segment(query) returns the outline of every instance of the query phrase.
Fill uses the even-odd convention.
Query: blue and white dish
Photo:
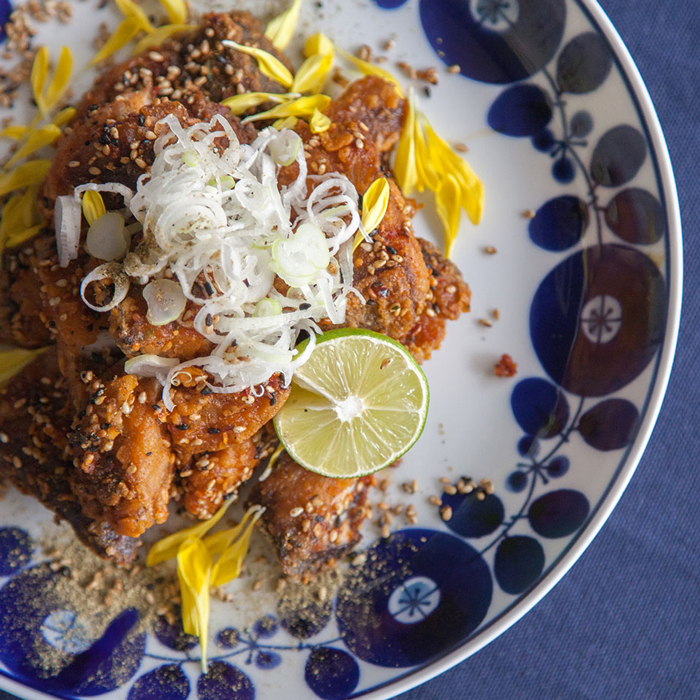
[[[273,582],[253,593],[252,574],[229,584],[234,603],[213,602],[208,674],[201,675],[198,643],[165,623],[149,632],[140,629],[135,609],[119,611],[97,639],[92,637],[82,609],[56,597],[54,573],[38,543],[52,526],[50,513],[11,490],[0,503],[0,687],[23,698],[262,700],[284,697],[335,700],[354,697],[381,700],[407,690],[463,660],[499,635],[535,605],[576,561],[608,517],[633,474],[656,420],[671,368],[679,322],[682,276],[680,218],[670,162],[654,109],[632,60],[600,7],[590,0],[326,0],[306,3],[301,25],[304,32],[321,30],[350,51],[365,43],[377,53],[393,38],[386,69],[402,59],[417,69],[438,66],[439,86],[416,90],[421,108],[444,139],[467,144],[469,162],[485,183],[486,213],[478,229],[465,223],[452,255],[473,290],[472,313],[449,325],[445,344],[424,367],[431,386],[431,410],[423,437],[391,476],[386,502],[415,505],[419,519],[413,526],[397,515],[392,536],[383,540],[374,524],[366,523],[362,548],[370,551],[365,563],[348,566],[338,591],[315,607],[314,616],[279,608]],[[75,6],[74,22],[56,32],[47,24],[35,40],[55,48],[74,39],[78,63],[89,58],[88,37],[101,21],[116,22],[116,14],[89,1]],[[495,491],[479,501],[475,494],[442,494],[441,476],[456,482],[461,476],[491,480]],[[427,206],[416,219],[416,233],[441,242],[438,223]],[[519,364],[515,378],[496,378],[493,367],[504,352]],[[46,677],[41,658],[62,653],[66,667],[58,676]],[[446,523],[428,497],[437,493],[454,514]],[[251,1],[236,4],[256,11],[280,9]],[[416,478],[419,492],[407,496],[400,485]]]

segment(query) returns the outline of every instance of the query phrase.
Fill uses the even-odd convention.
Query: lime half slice
[[[319,335],[317,346],[306,363],[295,373],[289,398],[274,420],[278,436],[291,457],[302,466],[328,477],[349,478],[370,474],[394,462],[416,442],[424,427],[429,403],[429,387],[423,371],[404,347],[383,335],[364,330],[343,329]]]

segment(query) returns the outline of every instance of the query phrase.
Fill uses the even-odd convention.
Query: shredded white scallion
[[[162,121],[168,128],[154,143],[155,160],[150,172],[141,176],[135,193],[123,193],[125,202],[143,229],[143,241],[124,259],[121,270],[139,286],[164,277],[177,279],[187,300],[198,307],[192,326],[215,345],[211,355],[174,364],[164,379],[163,404],[172,411],[173,404],[169,394],[172,380],[187,367],[199,366],[212,376],[209,387],[214,392],[232,393],[255,388],[279,372],[288,384],[295,369],[311,354],[322,318],[343,323],[348,293],[357,293],[352,286],[352,245],[360,224],[357,192],[351,182],[339,173],[308,177],[304,148],[290,149],[298,136],[288,130],[264,129],[251,145],[240,144],[230,124],[218,114],[209,122],[185,128],[171,114]],[[281,182],[280,152],[293,155],[299,172],[291,182]],[[311,339],[301,354],[295,348],[302,333]],[[314,184],[308,193],[307,178]]]

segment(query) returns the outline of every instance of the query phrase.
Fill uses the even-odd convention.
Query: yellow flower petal
[[[10,167],[20,160],[42,148],[54,142],[61,134],[60,128],[53,124],[48,124],[36,130],[33,130],[26,140],[21,146],[7,162],[5,167]]]
[[[0,132],[0,138],[8,138],[14,140],[19,140],[26,134],[30,127],[22,125],[13,125],[5,128]]]
[[[325,35],[319,32],[308,37],[305,42],[304,50],[304,54],[307,58],[317,54],[334,56],[334,46],[332,41]]]
[[[34,234],[41,228],[36,203],[37,185],[29,187],[23,194],[15,194],[7,201],[2,210],[2,236],[5,242],[5,247],[9,248],[16,247],[34,235],[31,231],[35,229]]]
[[[330,97],[323,95],[313,95],[299,98],[295,100],[278,105],[267,111],[246,117],[243,121],[245,122],[272,119],[291,116],[310,119],[314,114],[314,110],[322,111],[327,108],[331,101]]]
[[[257,511],[261,510],[261,507],[256,505],[249,508],[244,515],[240,523],[235,526],[216,533],[210,534],[205,537],[203,541],[212,557],[222,554],[240,535],[247,525],[248,521]]]
[[[371,184],[362,197],[362,209],[361,218],[364,231],[369,235],[377,228],[385,216],[389,202],[390,196],[390,187],[387,178],[379,178]],[[365,239],[361,232],[357,232],[353,246],[353,250]]]
[[[403,95],[400,85],[396,78],[389,72],[371,63],[362,60],[350,54],[339,47],[335,46],[336,51],[355,66],[363,75],[376,75],[383,78],[389,82],[393,83],[399,95]]]
[[[5,242],[5,248],[10,249],[20,246],[35,236],[42,230],[43,226],[39,224],[9,236]]]
[[[72,53],[68,47],[63,46],[51,81],[44,95],[44,103],[46,111],[52,110],[58,103],[65,92],[70,80],[72,71]]]
[[[315,108],[309,122],[311,132],[315,134],[321,133],[327,131],[330,127],[332,122],[328,116],[320,112],[318,108]]]
[[[118,51],[131,41],[142,29],[141,21],[137,18],[131,17],[126,17],[120,24],[105,44],[97,53],[90,62],[90,65],[95,65],[104,60]]]
[[[434,192],[439,189],[441,182],[441,178],[436,166],[440,167],[440,162],[434,163],[429,149],[424,131],[422,114],[415,119],[414,130],[414,143],[416,163],[416,169],[418,181],[417,187],[419,191],[423,191],[424,187]]]
[[[145,12],[132,0],[115,0],[118,7],[125,17],[137,20],[141,29],[148,33],[153,32],[155,29],[148,18]]]
[[[86,220],[90,226],[99,218],[106,213],[105,205],[102,197],[100,193],[96,191],[89,190],[84,192],[82,199],[82,210]]]
[[[30,80],[34,99],[39,109],[42,113],[46,111],[44,106],[43,93],[45,82],[48,74],[49,64],[49,49],[45,46],[41,46],[37,52],[32,65]]]
[[[404,195],[409,196],[417,189],[422,192],[424,185],[418,174],[417,165],[415,136],[417,125],[413,96],[411,92],[409,96],[408,108],[405,122],[402,129],[396,151],[393,170],[397,181]]]
[[[57,113],[52,120],[53,124],[60,128],[61,127],[69,123],[74,117],[76,113],[76,109],[72,107],[66,107]]]
[[[172,534],[160,540],[153,545],[149,552],[146,564],[151,566],[175,557],[181,544],[190,537],[195,538],[203,537],[215,524],[219,522],[234,499],[228,499],[212,518],[191,527]]]
[[[239,115],[264,103],[270,101],[281,103],[295,99],[297,95],[291,93],[281,94],[261,92],[250,92],[232,96],[223,100],[221,104],[229,108],[235,115]]]
[[[256,59],[259,68],[262,73],[269,78],[279,83],[289,90],[293,82],[293,77],[291,73],[281,61],[268,52],[258,48],[244,45],[228,40],[223,40],[222,44],[229,46]]]
[[[445,255],[449,258],[452,250],[453,244],[458,232],[461,215],[461,195],[460,186],[456,178],[453,175],[449,174],[444,177],[441,187],[436,194],[437,213],[443,223],[445,239]]]
[[[292,5],[286,10],[269,22],[265,30],[265,35],[277,49],[281,51],[285,49],[291,40],[297,24],[301,8],[302,0],[293,0]]]
[[[298,120],[298,118],[294,116],[290,116],[282,118],[275,121],[272,126],[277,130],[288,129],[294,129]]]
[[[15,349],[7,350],[0,352],[0,385],[2,385],[18,373],[27,365],[32,361],[45,352],[49,348],[42,348],[35,350]]]
[[[40,160],[33,160],[20,165],[10,172],[6,174],[0,175],[0,197],[17,189],[18,189],[41,183],[44,179],[51,163],[49,159],[42,159]]]
[[[333,54],[316,54],[311,56],[304,61],[295,75],[293,84],[291,88],[292,92],[318,94],[322,89],[328,74],[332,68],[333,58]]]
[[[210,600],[209,594],[212,570],[212,563],[211,556],[206,547],[198,537],[189,537],[180,546],[177,553],[177,570],[181,591],[183,628],[186,633],[198,636],[200,643],[202,670],[206,673]]]
[[[187,4],[182,0],[160,0],[161,5],[165,8],[171,24],[177,25],[178,24],[183,24],[187,21],[188,11]]]
[[[195,25],[183,24],[180,23],[176,24],[168,24],[157,28],[152,32],[145,35],[136,45],[132,55],[138,54],[153,46],[162,44],[166,40],[171,37],[196,28]]]
[[[252,507],[247,511],[246,516],[240,525],[240,531],[236,533],[237,537],[222,553],[213,568],[211,579],[211,586],[223,585],[239,576],[243,562],[247,553],[254,524],[264,512],[264,508],[258,508]]]

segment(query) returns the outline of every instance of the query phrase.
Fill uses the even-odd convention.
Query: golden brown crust
[[[369,487],[373,484],[373,476],[356,479],[331,479],[314,473],[297,464],[284,452],[269,477],[255,485],[248,502],[266,507],[260,522],[262,527],[274,546],[285,575],[296,576],[312,573],[325,566],[329,566],[355,546],[360,539],[359,527],[366,516],[365,504]]]

